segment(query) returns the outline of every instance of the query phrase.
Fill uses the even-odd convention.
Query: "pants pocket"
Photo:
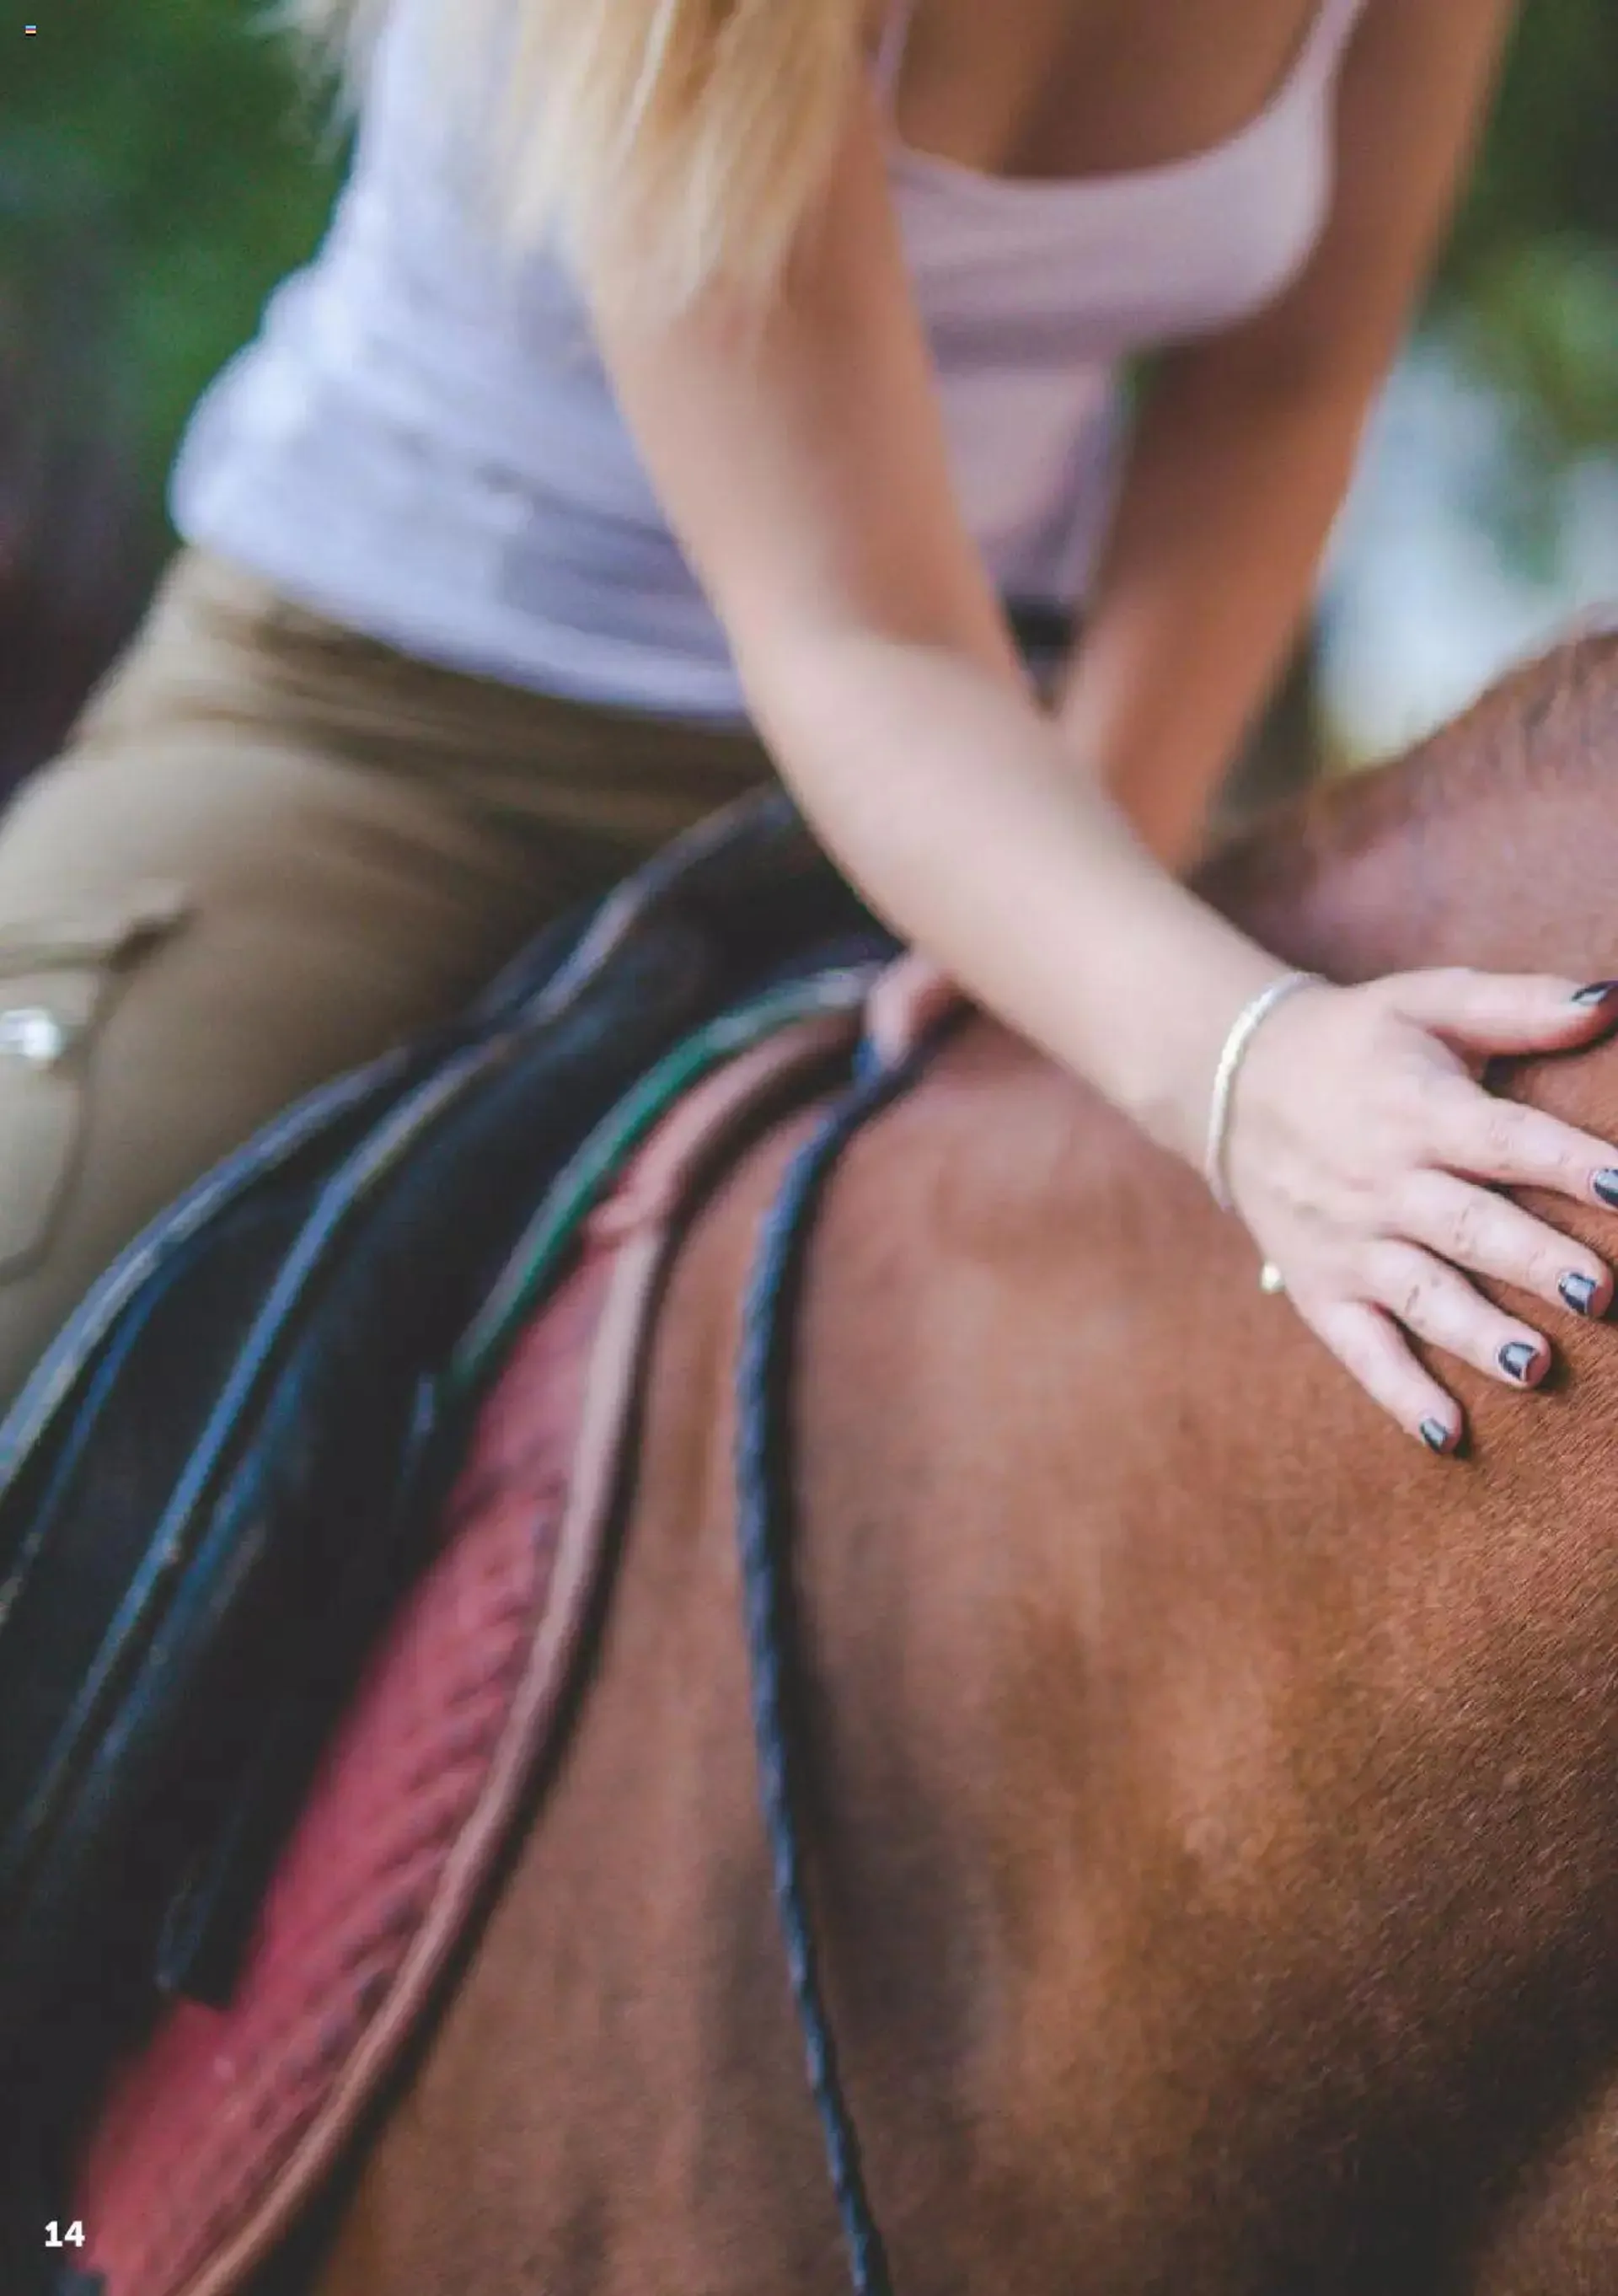
[[[182,928],[192,906],[183,887],[150,881],[110,895],[87,894],[74,907],[0,920],[0,1283],[29,1272],[42,1258],[81,1155],[93,1089],[95,1048],[102,1022],[131,975],[148,955]]]

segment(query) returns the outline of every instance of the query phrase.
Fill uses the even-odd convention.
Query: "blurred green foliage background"
[[[157,491],[190,406],[217,365],[250,333],[267,288],[314,248],[339,174],[334,139],[322,129],[323,110],[301,94],[286,41],[274,34],[264,11],[233,0],[121,0],[93,9],[52,0],[27,0],[37,12],[37,35],[18,38],[0,93],[0,295],[44,329],[50,355],[79,363],[61,334],[87,329],[102,373],[74,375],[72,387],[93,399],[92,420],[114,423],[137,461],[143,487]]]

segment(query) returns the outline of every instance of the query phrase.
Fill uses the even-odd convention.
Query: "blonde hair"
[[[866,30],[870,0],[436,0],[447,69],[456,54],[500,91],[486,119],[495,220],[508,245],[521,251],[553,233],[601,299],[650,314],[675,312],[720,280],[757,297],[772,291],[830,171]],[[339,69],[352,97],[392,0],[278,0],[273,13]]]

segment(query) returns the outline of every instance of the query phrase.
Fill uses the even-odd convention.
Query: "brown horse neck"
[[[1499,970],[1552,970],[1593,980],[1618,969],[1618,632],[1569,644],[1527,665],[1488,692],[1473,709],[1390,767],[1325,785],[1218,854],[1199,876],[1199,890],[1279,955],[1344,981],[1418,966],[1460,964]]]
[[[916,1989],[949,2004],[985,2186],[959,2240],[1004,2238],[1008,2285],[1056,2288],[1063,2250],[1034,2227],[1082,2225],[1093,2287],[1505,2289],[1485,2268],[1502,2196],[1618,2066],[1618,1599],[1607,1458],[1618,1419],[1618,1333],[1556,1325],[1563,1367],[1550,1392],[1526,1399],[1444,1363],[1475,1429],[1466,1460],[1435,1464],[1383,1420],[1285,1307],[1257,1294],[1252,1250],[1194,1181],[1050,1066],[988,1027],[968,1031],[841,1190],[838,1293],[820,1348],[818,1530],[834,1546],[822,1616],[849,1660],[828,1705],[893,1791],[864,1851],[882,1884],[850,1925],[878,1939],[942,1931],[951,1944]],[[1209,869],[1205,886],[1282,955],[1345,980],[1434,963],[1618,974],[1618,642],[1605,638],[1532,664],[1407,760],[1286,813]],[[1618,1046],[1525,1070],[1520,1088],[1618,1136]],[[1611,1252],[1607,1226],[1561,1202],[1543,1209]]]

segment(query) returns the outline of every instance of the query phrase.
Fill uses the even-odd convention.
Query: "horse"
[[[1564,2296],[1618,2284],[1618,1780],[1608,1755],[1618,1701],[1618,1563],[1608,1558],[1602,1472],[1618,1413],[1612,1329],[1557,1326],[1558,1374],[1526,1397],[1445,1363],[1471,1418],[1464,1456],[1434,1460],[1385,1420],[1256,1277],[1252,1245],[1185,1171],[1028,1046],[974,1016],[850,1144],[832,1178],[798,1300],[793,1423],[797,1754],[813,1922],[846,2094],[898,2296],[1120,2296],[1186,2288],[1214,2296]],[[794,2010],[756,1774],[738,1539],[738,1364],[762,1222],[821,1112],[812,1104],[761,1130],[708,1190],[674,1253],[639,1395],[637,1457],[572,1697],[483,1918],[372,2127],[265,2287],[330,2296],[831,2296],[850,2283]],[[1347,980],[1434,963],[1618,973],[1604,770],[1618,751],[1618,637],[1590,637],[1524,671],[1397,767],[1318,791],[1213,858],[1200,889],[1285,960]],[[1618,1045],[1500,1067],[1491,1081],[1610,1137],[1618,1128]],[[1602,1215],[1555,1201],[1549,1216],[1610,1247]]]
[[[977,1015],[849,1151],[830,1191],[802,1307],[797,1555],[814,1916],[847,2095],[900,2295],[1566,2296],[1618,2284],[1618,1564],[1608,1485],[1618,1431],[1618,1339],[1603,1325],[1557,1330],[1558,1373],[1527,1398],[1443,1363],[1470,1417],[1464,1456],[1434,1461],[1383,1418],[1279,1300],[1261,1294],[1243,1232],[1090,1090]],[[758,1142],[711,1198],[679,1254],[650,1361],[640,1457],[610,1602],[556,1769],[451,2000],[342,2196],[316,2296],[831,2296],[848,2283],[788,1986],[754,1773],[731,1474],[739,1316],[756,1229],[813,1111]],[[1526,668],[1395,766],[1317,790],[1212,859],[1200,889],[1281,957],[1344,982],[1428,964],[1618,972],[1618,637],[1595,636]],[[1609,1137],[1618,1129],[1618,1045],[1501,1068],[1493,1083]],[[1598,1212],[1529,1200],[1601,1250],[1614,1241]]]

